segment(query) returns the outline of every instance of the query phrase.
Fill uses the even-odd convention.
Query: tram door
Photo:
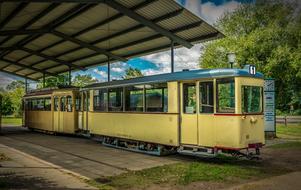
[[[64,132],[64,122],[65,118],[66,104],[66,97],[64,96],[60,98],[60,102],[59,117],[59,123],[58,132]]]
[[[83,91],[83,105],[82,120],[82,129],[88,131],[88,113],[89,109],[90,97],[89,91],[85,91],[84,93]]]
[[[59,132],[59,123],[60,119],[59,116],[60,118],[59,105],[60,105],[59,102],[59,97],[57,97],[55,96],[53,100],[54,102],[53,107],[54,111],[53,112],[53,127],[54,131]]]
[[[193,145],[197,145],[198,143],[198,116],[197,112],[198,98],[198,93],[197,89],[198,83],[196,82],[191,82],[187,83],[182,83],[181,86],[181,144]]]

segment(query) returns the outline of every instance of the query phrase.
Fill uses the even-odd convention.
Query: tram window
[[[200,113],[213,113],[214,111],[213,96],[214,98],[213,91],[213,82],[200,82]]]
[[[242,112],[245,113],[261,113],[262,111],[262,105],[261,101],[262,97],[262,87],[256,86],[242,86]]]
[[[183,99],[184,107],[183,105],[184,111],[183,109],[184,113],[188,113],[191,114],[196,113],[196,87],[194,83],[190,83],[192,84],[183,84],[183,93],[184,101]]]
[[[126,87],[125,90],[125,95],[126,111],[135,111],[142,112],[143,110],[143,97],[144,97],[143,93],[143,89],[144,89],[142,85],[136,85],[138,86],[134,86]]]
[[[97,111],[107,111],[107,100],[108,98],[107,93],[107,89],[102,89],[98,90],[95,90],[94,93],[94,110]]]
[[[167,86],[166,82],[161,84],[145,85],[145,89],[146,96],[145,94],[146,106],[146,111],[149,112],[167,112],[168,102],[168,93]]]
[[[47,111],[51,111],[51,98],[45,98],[44,101],[44,110]]]
[[[79,95],[76,97],[75,106],[76,111],[81,111],[81,98]]]
[[[61,111],[66,111],[66,97],[62,97],[61,100],[60,112]]]
[[[73,107],[72,101],[72,97],[71,96],[67,96],[66,100],[68,101],[66,102],[67,104],[66,103],[67,107],[66,105],[67,112],[72,112],[72,105]]]
[[[217,111],[221,113],[234,113],[235,111],[235,89],[234,80],[227,80],[223,79],[225,80],[217,80]]]
[[[123,111],[123,88],[111,88],[113,89],[109,89],[109,105],[108,110],[111,111]]]
[[[59,101],[58,97],[55,97],[54,100],[54,111],[58,111],[59,106],[59,102],[58,99]]]

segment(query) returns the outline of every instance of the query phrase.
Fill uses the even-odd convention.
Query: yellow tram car
[[[178,153],[206,156],[215,156],[221,152],[229,153],[251,157],[253,152],[259,155],[259,150],[264,144],[263,86],[264,82],[262,73],[255,73],[251,66],[247,66],[243,69],[209,69],[186,71],[142,77],[126,80],[115,81],[93,84],[80,89],[73,88],[53,90],[46,95],[26,94],[25,100],[27,107],[36,107],[29,101],[42,97],[48,98],[46,106],[46,98],[44,105],[50,110],[44,112],[40,110],[34,111],[26,110],[25,125],[30,128],[63,133],[76,133],[85,134],[102,141],[105,145],[159,155],[177,151]]]

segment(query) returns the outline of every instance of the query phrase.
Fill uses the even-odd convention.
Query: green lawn
[[[301,137],[301,124],[297,124],[299,125],[287,125],[289,126],[281,125],[277,125],[276,128],[277,136],[279,137],[286,136]]]
[[[2,124],[5,125],[22,125],[22,118],[10,117],[2,117]]]
[[[176,185],[186,185],[193,182],[200,181],[226,182],[230,182],[236,179],[248,179],[252,177],[260,175],[263,172],[258,167],[235,164],[220,163],[193,162],[182,162],[184,163],[171,164],[171,165],[156,167],[139,171],[131,171],[127,173],[112,177],[96,179],[94,180],[88,181],[89,184],[97,187],[100,189],[128,189],[145,188],[153,184]]]

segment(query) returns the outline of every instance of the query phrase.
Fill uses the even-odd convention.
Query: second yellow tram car
[[[74,109],[74,128],[70,132],[79,132],[88,134],[92,137],[100,139],[105,145],[159,155],[176,151],[180,153],[205,156],[215,156],[220,152],[244,155],[250,157],[251,150],[255,150],[255,154],[259,154],[259,150],[264,144],[263,88],[264,81],[262,74],[253,72],[254,70],[247,67],[243,69],[214,69],[187,71],[150,76],[126,80],[101,83],[89,85],[75,92],[70,101],[78,108]],[[57,131],[56,123],[64,127],[65,123],[61,123],[56,116],[60,110],[54,110],[55,106],[51,106],[53,109],[51,113],[53,121],[52,126],[44,129]],[[53,92],[52,97],[52,105],[56,105],[54,97],[60,97]],[[27,114],[28,126],[35,128],[31,121]],[[246,149],[246,154],[241,152]],[[60,99],[59,105],[63,103]]]

